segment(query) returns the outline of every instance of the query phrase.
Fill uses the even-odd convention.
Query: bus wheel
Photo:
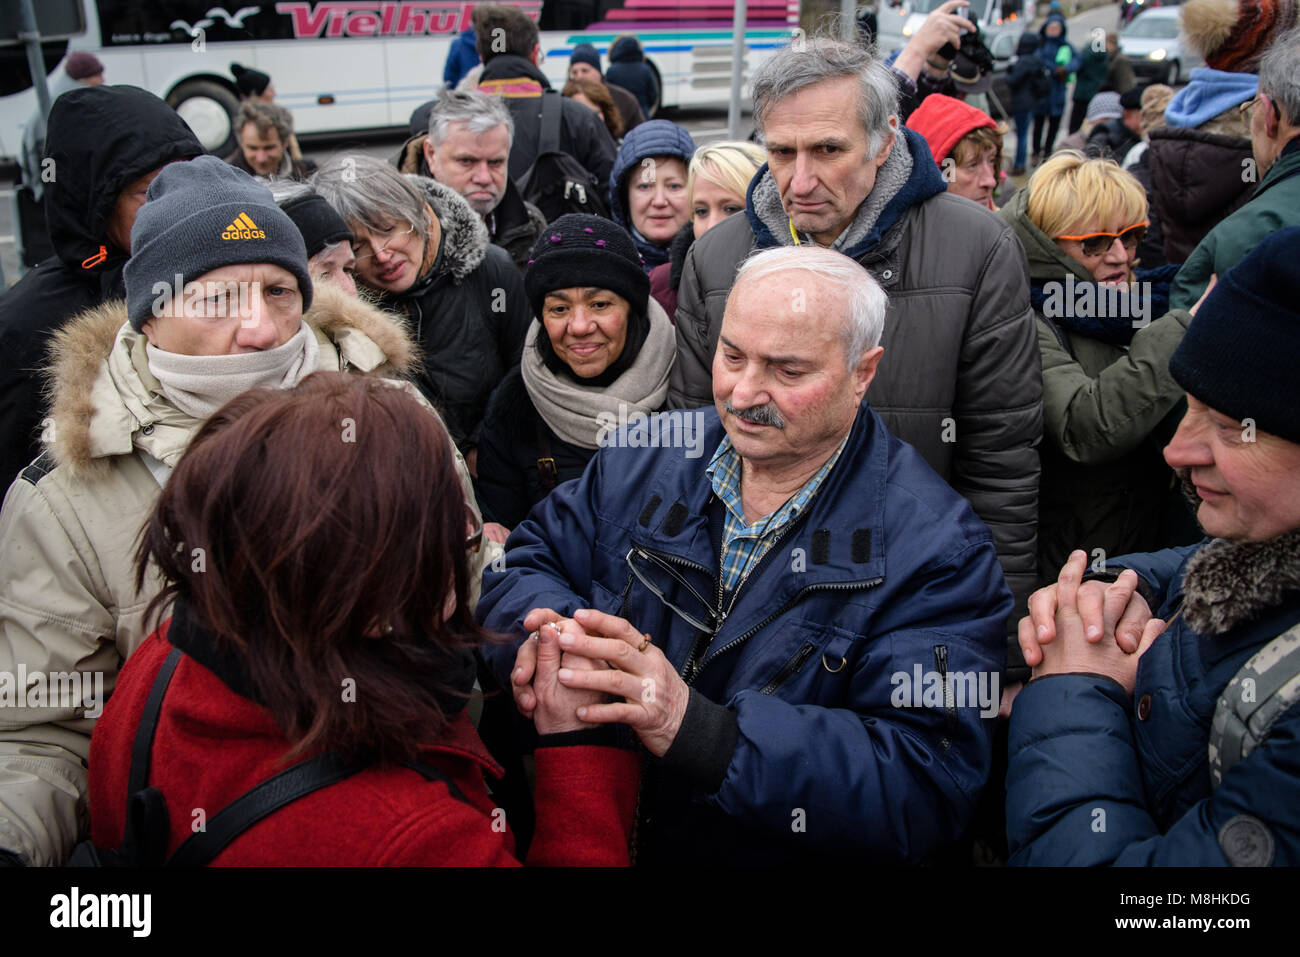
[[[193,80],[180,84],[167,98],[167,102],[191,128],[205,149],[210,153],[224,157],[236,148],[234,122],[240,106],[235,95],[218,83],[202,80]]]

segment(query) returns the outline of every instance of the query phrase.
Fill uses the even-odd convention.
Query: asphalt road
[[[302,144],[305,154],[320,162],[339,152],[360,152],[386,160],[392,158],[406,138],[404,132],[388,134],[369,134],[347,137],[311,138]],[[671,118],[685,127],[700,145],[728,138],[726,104],[720,104],[717,108],[683,110],[672,114]],[[0,189],[0,266],[6,286],[15,283],[20,275],[13,237],[13,197],[11,188]],[[1117,6],[1112,4],[1086,11],[1069,21],[1068,38],[1077,46],[1087,42],[1093,29],[1115,30],[1118,15]],[[748,135],[751,119],[747,113],[743,118],[741,136]],[[1014,152],[1014,134],[1009,134],[1007,139],[1008,161]]]

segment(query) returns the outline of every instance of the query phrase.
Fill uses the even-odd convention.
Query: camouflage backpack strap
[[[1253,655],[1231,679],[1219,697],[1212,722],[1208,750],[1212,788],[1217,788],[1230,768],[1251,753],[1264,742],[1276,720],[1300,699],[1300,623],[1275,638]]]

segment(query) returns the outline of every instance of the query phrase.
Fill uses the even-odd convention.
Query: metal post
[[[840,0],[840,37],[844,42],[853,43],[856,39],[856,0]]]
[[[43,116],[47,116],[50,108],[50,100],[38,28],[32,0],[20,0],[19,10],[20,14],[20,29],[17,36],[26,46],[29,68],[40,111]]]
[[[745,40],[747,5],[746,0],[736,0],[733,17],[733,34],[732,63],[728,117],[729,136],[732,140],[745,138],[740,130],[741,118],[741,91],[743,79],[743,68],[746,45]]]

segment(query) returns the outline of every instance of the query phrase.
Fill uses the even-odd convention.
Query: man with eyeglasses
[[[1286,226],[1300,225],[1300,131],[1300,26],[1280,35],[1260,62],[1258,95],[1241,106],[1242,115],[1249,128],[1254,164],[1241,170],[1224,170],[1221,175],[1249,177],[1259,183],[1249,202],[1213,228],[1186,259],[1172,286],[1170,305],[1176,308],[1188,308],[1200,299],[1215,276],[1221,276],[1267,236]]]
[[[560,682],[609,694],[609,702],[577,710],[592,741],[632,733],[646,754],[635,849],[637,863],[668,866],[802,863],[845,858],[891,863],[928,861],[964,833],[987,780],[1004,658],[1005,619],[1012,605],[990,532],[968,505],[863,400],[881,362],[886,295],[866,271],[838,252],[807,246],[760,251],[742,265],[727,302],[712,370],[714,410],[673,411],[626,429],[598,453],[581,478],[559,487],[513,531],[502,569],[486,571],[478,615],[488,629],[517,639],[485,650],[488,663],[526,716],[533,712],[534,636],[554,627],[566,656]],[[652,439],[686,434],[687,416],[700,443],[674,448]]]

